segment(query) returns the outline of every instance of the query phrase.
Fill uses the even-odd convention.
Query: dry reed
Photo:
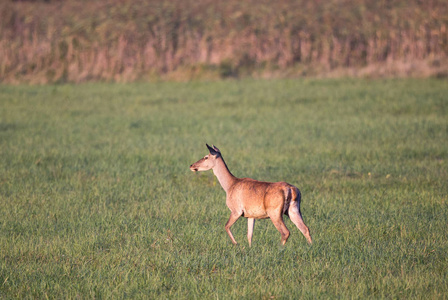
[[[236,0],[224,1],[200,0],[150,1],[136,0],[68,1],[32,1],[2,2],[0,8],[0,83],[39,83],[101,81],[125,82],[159,77],[181,79],[208,76],[222,77],[246,75],[275,76],[338,76],[338,74],[354,76],[446,76],[448,72],[448,4],[443,0],[421,1],[332,0],[328,1],[283,0],[279,2],[250,0],[242,2]]]

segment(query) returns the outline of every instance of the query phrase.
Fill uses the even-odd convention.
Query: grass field
[[[0,86],[0,298],[101,298],[195,298],[214,299],[259,298],[263,299],[376,298],[407,299],[446,299],[448,294],[448,83],[441,80],[345,80],[289,80],[259,81],[255,80],[181,83],[56,85],[52,86]],[[239,245],[233,247],[223,227],[230,213],[225,204],[225,194],[212,172],[192,173],[187,167],[207,153],[205,143],[218,145],[233,175],[271,181],[286,181],[299,187],[303,194],[302,213],[315,242],[311,247],[290,220],[285,221],[292,234],[286,246],[280,246],[280,235],[269,220],[256,221],[253,244],[249,249],[246,237],[246,220],[240,219],[232,228]]]

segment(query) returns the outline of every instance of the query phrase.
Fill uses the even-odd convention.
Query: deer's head
[[[194,172],[199,171],[206,171],[212,169],[216,164],[217,158],[221,157],[221,153],[219,149],[213,145],[211,148],[207,143],[206,145],[210,153],[190,166],[190,170]]]

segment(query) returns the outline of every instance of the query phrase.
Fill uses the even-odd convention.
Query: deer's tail
[[[284,190],[285,196],[285,202],[284,206],[283,211],[284,214],[288,215],[288,210],[290,206],[291,202],[296,202],[297,207],[300,207],[301,195],[300,191],[297,187],[288,184],[288,186],[286,186]]]

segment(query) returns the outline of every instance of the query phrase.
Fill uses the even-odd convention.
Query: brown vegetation
[[[13,83],[83,82],[91,80],[114,81],[130,81],[155,78],[188,79],[207,76],[222,77],[251,75],[256,76],[334,76],[343,75],[366,76],[448,76],[448,5],[446,0],[331,0],[327,1],[287,0],[280,1],[254,0],[241,1],[237,0],[151,0],[106,0],[100,1],[48,0],[44,1],[3,1],[0,5],[0,82]]]

